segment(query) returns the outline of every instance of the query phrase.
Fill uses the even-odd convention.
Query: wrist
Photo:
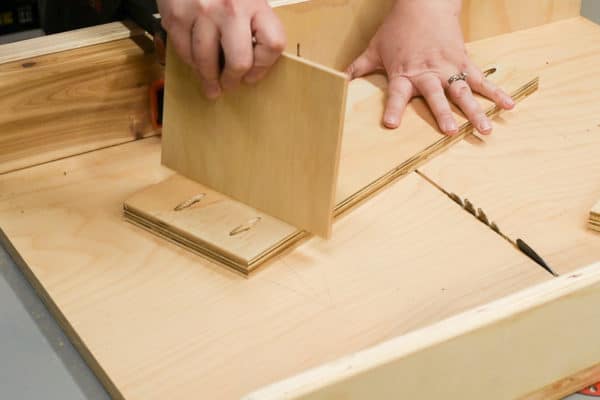
[[[432,12],[459,17],[461,12],[462,4],[462,0],[396,0],[394,6],[394,12],[398,12],[404,14],[409,14],[415,16],[423,15],[425,13]]]

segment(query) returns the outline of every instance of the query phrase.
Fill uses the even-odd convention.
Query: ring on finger
[[[465,72],[461,72],[456,74],[451,75],[448,79],[448,84],[449,86],[458,81],[466,81],[468,74]]]

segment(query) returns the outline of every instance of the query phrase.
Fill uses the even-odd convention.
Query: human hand
[[[285,48],[285,35],[283,27],[266,0],[156,0],[161,14],[163,27],[167,30],[171,43],[182,58],[195,69],[202,83],[205,94],[208,98],[214,99],[220,96],[223,90],[233,89],[243,81],[250,84],[263,78]],[[225,66],[221,73],[219,64],[219,54],[221,46],[225,56]]]
[[[512,109],[515,104],[511,97],[486,79],[482,72],[469,60],[465,47],[459,21],[461,0],[397,0],[390,14],[383,23],[365,51],[347,69],[352,79],[378,71],[386,71],[389,81],[387,101],[382,123],[389,128],[396,128],[400,125],[402,114],[412,97],[423,96],[431,109],[442,132],[450,135],[458,133],[458,127],[452,113],[448,98],[459,107],[480,133],[489,134],[493,130],[490,122],[473,95],[472,90],[490,99],[503,109]],[[451,76],[465,71],[467,75],[466,81],[458,80],[450,84],[448,80]]]

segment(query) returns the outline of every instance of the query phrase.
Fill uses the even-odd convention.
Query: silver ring
[[[451,85],[455,82],[458,81],[466,81],[468,74],[465,72],[460,72],[462,73],[454,74],[448,79],[448,84]]]

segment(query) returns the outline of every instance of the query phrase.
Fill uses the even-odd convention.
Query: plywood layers
[[[260,211],[217,193],[206,186],[181,177],[174,177],[136,194],[125,202],[125,216],[133,222],[183,246],[246,274],[307,236],[306,232]],[[461,127],[459,134],[452,137],[441,135],[437,130],[435,122],[424,101],[416,98],[409,106],[400,129],[392,131],[382,127],[380,121],[384,105],[386,81],[384,76],[375,76],[354,81],[349,86],[342,141],[340,168],[333,214],[338,215],[350,209],[396,179],[409,173],[428,160],[460,140],[472,131],[472,125],[455,109],[455,115]],[[538,80],[516,68],[501,63],[496,65],[497,71],[489,77],[514,95],[515,100],[519,101],[537,89]],[[180,161],[191,166],[190,160],[199,152],[198,134],[191,132],[184,137],[195,143],[179,144],[178,149],[186,149],[188,158]],[[252,232],[247,240],[240,240],[230,234],[236,227],[259,218],[259,222],[249,228]],[[204,195],[193,207],[186,210],[175,211],[176,206],[200,194]],[[491,118],[499,111],[492,103],[480,98],[480,102]],[[163,160],[165,153],[165,140],[176,140],[165,137],[163,141]],[[209,138],[220,134],[210,129]],[[180,154],[168,148],[171,155]],[[314,197],[313,192],[306,193]]]
[[[496,39],[483,40],[480,45],[493,47],[498,54],[523,66],[539,71],[541,83],[539,92],[521,105],[518,112],[504,114],[497,126],[495,134],[477,143],[464,142],[454,146],[451,150],[419,169],[449,192],[458,193],[489,213],[504,233],[512,237],[520,237],[532,247],[559,273],[567,273],[575,268],[600,260],[600,242],[597,234],[588,228],[590,207],[600,199],[600,165],[598,161],[600,143],[600,80],[588,78],[600,68],[600,27],[582,18],[562,22]]]
[[[331,241],[314,238],[279,259],[247,280],[123,221],[121,207],[123,199],[171,175],[160,163],[160,141],[150,138],[0,176],[0,226],[24,260],[22,267],[29,272],[38,290],[60,310],[70,333],[76,332],[78,345],[92,363],[92,367],[108,379],[114,396],[130,400],[187,399],[199,396],[209,399],[235,399],[260,387],[435,322],[455,314],[549,279],[547,274],[413,173],[338,221]],[[236,237],[241,240],[252,235],[250,230]]]
[[[113,40],[115,36],[98,29],[95,35],[83,36],[81,45],[88,44],[88,40],[109,40],[105,43],[61,52],[54,52],[55,48],[48,44],[48,48],[37,48],[43,43],[27,46],[22,43],[24,55],[37,55],[17,61],[0,63],[0,174],[9,171],[133,140],[157,133],[152,126],[150,118],[149,87],[153,80],[162,76],[161,68],[156,62],[151,41],[144,36],[138,36],[134,39]],[[12,59],[10,54],[2,55],[6,48],[0,45],[0,60]],[[120,37],[125,33],[119,30],[116,37]]]
[[[590,213],[589,222],[589,224],[590,228],[595,230],[600,231],[600,202],[598,202],[593,208]]]

